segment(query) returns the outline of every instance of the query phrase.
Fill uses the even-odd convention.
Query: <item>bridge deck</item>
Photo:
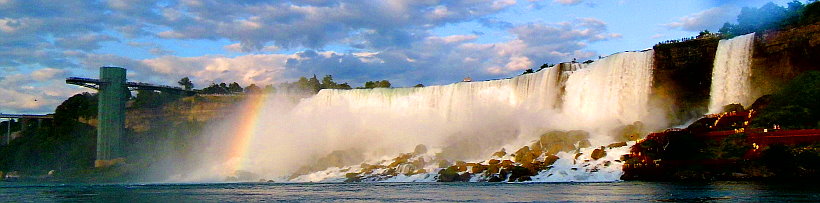
[[[52,119],[54,118],[53,114],[40,115],[26,114],[0,114],[0,118],[14,118],[33,119]]]

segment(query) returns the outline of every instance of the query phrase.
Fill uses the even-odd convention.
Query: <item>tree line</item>
[[[790,2],[784,7],[770,2],[758,8],[746,7],[742,8],[740,13],[737,17],[737,24],[725,22],[718,32],[726,38],[729,38],[754,32],[759,32],[768,30],[789,28],[815,24],[820,21],[820,2],[813,0],[806,4],[796,0]]]
[[[263,87],[253,84],[243,87],[238,82],[223,83],[212,83],[208,86],[198,91],[203,94],[238,94],[243,93],[248,94],[273,93],[280,89],[284,91],[295,92],[300,92],[317,93],[322,89],[354,89],[349,83],[336,83],[332,75],[325,75],[320,81],[316,75],[310,78],[304,77],[300,77],[297,81],[281,83],[277,85],[269,84]],[[389,88],[393,85],[387,80],[383,80],[379,81],[368,81],[359,87],[355,87],[355,89]],[[188,77],[184,77],[177,83],[183,88],[187,90],[195,90],[193,82]],[[415,86],[416,87],[423,87],[422,83]]]

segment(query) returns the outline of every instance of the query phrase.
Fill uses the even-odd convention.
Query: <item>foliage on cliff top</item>
[[[759,32],[769,30],[797,27],[814,24],[820,22],[820,2],[813,0],[809,4],[804,4],[797,0],[787,3],[786,8],[770,2],[758,8],[745,7],[741,9],[740,13],[737,17],[738,24],[726,23],[720,28],[719,32],[724,38],[729,38],[754,32]]]

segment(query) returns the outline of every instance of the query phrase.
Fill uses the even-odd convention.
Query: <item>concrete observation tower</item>
[[[118,67],[100,67],[100,79],[95,79],[72,77],[66,79],[66,83],[86,87],[93,89],[98,90],[98,119],[95,167],[105,167],[126,161],[125,160],[125,155],[122,149],[122,142],[125,129],[126,112],[125,111],[126,103],[130,98],[130,91],[139,90],[144,90],[161,91],[179,94],[192,95],[196,92],[176,87],[136,82],[127,82],[126,75],[126,69]]]

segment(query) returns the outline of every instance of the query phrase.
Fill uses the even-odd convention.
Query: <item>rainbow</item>
[[[231,141],[229,150],[227,154],[227,172],[232,175],[239,170],[243,170],[243,163],[245,163],[250,143],[253,139],[253,135],[256,134],[257,128],[261,115],[263,105],[268,96],[264,94],[260,94],[256,95],[249,95],[239,114],[241,117],[238,123],[239,126],[236,132],[237,132]]]

